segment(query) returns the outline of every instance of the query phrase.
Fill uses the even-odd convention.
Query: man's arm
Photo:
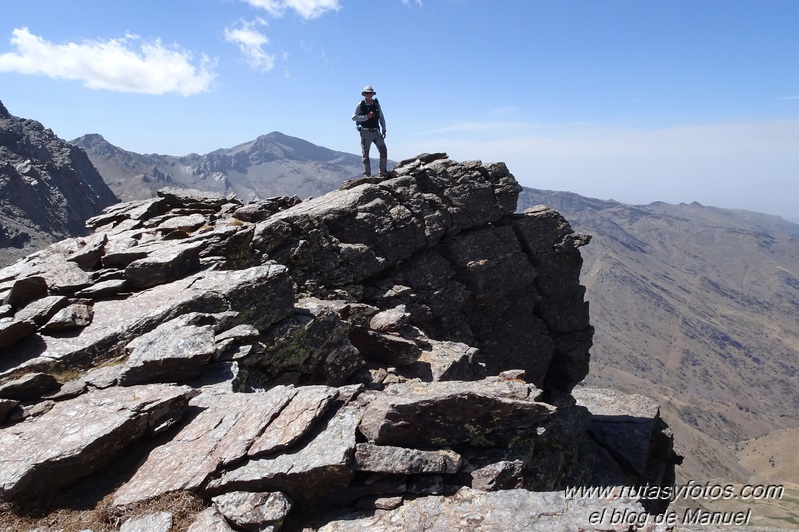
[[[352,118],[353,121],[358,121],[363,122],[369,119],[368,115],[364,114],[359,114],[362,108],[361,103],[363,102],[359,102],[356,106]]]
[[[386,122],[382,108],[378,102],[379,116],[379,122],[381,126],[382,130],[383,137],[385,138],[386,134]]]

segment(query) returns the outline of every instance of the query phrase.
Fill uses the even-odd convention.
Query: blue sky
[[[133,152],[183,155],[229,148],[275,130],[335,150],[358,153],[358,137],[350,117],[365,84],[374,85],[387,118],[389,157],[396,161],[425,152],[446,151],[454,160],[504,161],[522,185],[632,203],[691,202],[771,213],[799,222],[799,0],[70,0],[5,1],[0,19],[0,99],[13,115],[38,120],[67,141],[87,133],[100,133],[111,143]]]

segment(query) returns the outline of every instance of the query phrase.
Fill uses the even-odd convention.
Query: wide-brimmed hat
[[[375,94],[376,94],[376,90],[375,92],[371,85],[366,85],[362,91],[362,95],[364,95],[368,93]]]

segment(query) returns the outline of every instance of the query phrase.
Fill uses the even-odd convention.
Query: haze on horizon
[[[799,61],[795,23],[799,15],[799,3],[791,0],[743,1],[565,0],[500,3],[483,0],[196,0],[96,2],[41,0],[6,5],[0,27],[0,98],[13,115],[38,120],[65,140],[96,132],[118,147],[139,153],[182,155],[231,147],[275,130],[332,149],[357,154],[360,148],[351,115],[364,84],[373,84],[387,116],[389,157],[397,161],[423,152],[444,151],[456,160],[504,161],[522,185],[638,204],[660,201],[745,209],[777,215],[799,223],[794,199],[799,193]]]

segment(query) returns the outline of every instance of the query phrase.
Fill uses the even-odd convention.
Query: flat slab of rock
[[[32,373],[10,381],[0,384],[0,399],[13,399],[19,401],[25,401],[37,399],[46,393],[60,387],[58,381],[52,375],[41,373]]]
[[[90,324],[93,318],[93,308],[85,304],[72,304],[58,311],[45,325],[40,328],[40,332],[48,334],[85,327]]]
[[[127,281],[123,279],[109,279],[104,281],[98,282],[82,290],[78,291],[75,295],[78,297],[83,297],[95,299],[112,296],[121,292],[127,288]]]
[[[207,489],[215,492],[240,490],[249,491],[281,491],[287,494],[294,500],[302,499],[309,500],[333,496],[337,490],[346,487],[352,478],[351,462],[356,442],[356,430],[362,414],[359,406],[351,403],[342,407],[333,418],[323,424],[318,433],[313,435],[303,447],[288,453],[252,460],[240,467],[224,474],[219,478],[210,482]]]
[[[165,187],[157,191],[159,198],[163,198],[167,203],[173,207],[194,208],[220,207],[229,201],[226,197],[215,192],[202,191],[195,189]]]
[[[520,488],[523,486],[523,462],[520,460],[505,460],[492,463],[469,472],[471,479],[471,487],[477,489],[488,491],[503,489]]]
[[[33,301],[46,297],[48,292],[48,286],[46,280],[40,276],[31,276],[14,281],[9,291],[2,302],[8,304],[14,307],[23,307]]]
[[[67,257],[68,261],[76,263],[80,268],[86,271],[94,269],[99,263],[102,257],[102,253],[105,245],[108,241],[108,236],[104,233],[99,233],[91,236],[87,239],[78,239],[76,243],[82,246]]]
[[[370,441],[379,445],[392,445],[411,448],[446,447],[466,443],[483,446],[488,441],[506,439],[505,428],[517,433],[531,428],[554,412],[555,407],[535,400],[540,396],[540,390],[531,384],[497,377],[491,377],[485,380],[471,382],[455,381],[424,383],[404,383],[391,385],[373,399],[366,408],[359,429]]]
[[[421,350],[415,342],[394,334],[388,334],[370,330],[354,329],[350,335],[350,339],[354,345],[365,359],[372,360],[391,366],[406,366],[412,364],[418,360],[421,354]]]
[[[9,318],[0,320],[0,348],[4,348],[12,345],[33,333],[36,329],[36,325],[30,321],[21,321],[13,320]]]
[[[113,502],[115,506],[123,506],[174,491],[199,488],[215,472],[224,465],[238,460],[245,456],[249,447],[271,421],[286,405],[297,392],[295,388],[287,386],[278,386],[264,393],[240,394],[224,394],[217,396],[197,398],[200,403],[206,402],[211,405],[201,412],[169,442],[152,451],[133,477],[116,492]]]
[[[58,403],[40,417],[0,429],[0,499],[10,499],[33,496],[38,493],[67,485],[95,471],[105,465],[129,444],[149,433],[157,433],[174,423],[184,412],[192,392],[189,388],[163,385],[150,385],[125,388],[111,388],[88,393],[71,400]]]
[[[199,268],[200,264],[199,256],[203,243],[195,243],[169,246],[165,246],[150,253],[146,257],[135,260],[128,265],[125,270],[126,279],[130,285],[136,288],[146,288],[173,281]]]
[[[61,293],[71,293],[91,285],[91,278],[89,274],[81,269],[76,263],[68,261],[66,256],[56,253],[46,257],[42,264],[37,267],[40,269],[40,275],[44,277],[49,288],[50,292]]]
[[[151,382],[173,382],[189,380],[197,377],[216,351],[214,331],[210,326],[185,325],[178,320],[171,320],[148,333],[135,339],[126,346],[131,352],[119,377],[120,385],[127,385]]]
[[[657,402],[650,398],[642,395],[622,393],[608,388],[600,388],[589,386],[578,386],[573,389],[572,393],[578,405],[584,406],[595,416],[616,417],[619,421],[639,419],[653,419],[660,416],[660,408]]]
[[[158,229],[167,231],[172,230],[180,230],[193,231],[205,224],[206,224],[206,218],[202,214],[196,213],[188,215],[172,217],[162,222],[158,225]]]
[[[397,368],[397,372],[409,378],[417,377],[426,382],[435,381],[466,381],[478,379],[485,376],[485,371],[478,361],[478,349],[459,342],[428,340],[429,347],[422,350],[417,362],[403,368]]]
[[[21,321],[33,321],[36,325],[41,326],[48,322],[55,314],[69,304],[69,300],[64,296],[47,296],[30,303],[15,314],[15,319]]]
[[[593,415],[589,428],[589,432],[596,442],[610,453],[615,459],[643,476],[650,459],[652,437],[660,417],[659,405],[652,399],[641,395],[627,394],[609,389],[589,387],[577,387],[572,391],[578,405],[586,407]]]
[[[272,453],[290,446],[296,442],[310,430],[319,417],[326,413],[331,403],[338,395],[338,389],[326,386],[306,386],[298,389],[296,394],[290,402],[266,428],[261,436],[249,448],[248,455],[252,457]]]
[[[640,514],[645,510],[636,502],[628,498],[602,499],[566,499],[564,492],[532,492],[522,489],[516,489],[488,492],[463,487],[453,496],[428,496],[405,501],[401,506],[393,510],[377,510],[359,515],[353,515],[331,522],[320,528],[318,532],[387,532],[406,531],[451,532],[491,531],[514,532],[530,531],[569,532],[579,531],[590,532],[627,532],[632,529],[629,523],[611,524],[610,518],[613,511]],[[589,522],[591,515],[596,515],[597,523]]]
[[[430,451],[390,446],[382,446],[359,442],[356,446],[354,464],[353,468],[358,471],[395,474],[444,473],[454,474],[460,469],[462,462],[460,455],[452,450],[436,450]]]

